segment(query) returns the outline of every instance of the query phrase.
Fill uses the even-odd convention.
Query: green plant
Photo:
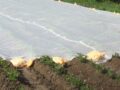
[[[2,60],[4,59],[0,57],[0,67],[5,68],[9,67],[8,66],[7,62],[4,60]]]
[[[116,3],[120,3],[120,0],[109,0],[115,2]]]
[[[98,2],[102,2],[106,0],[104,0],[95,0]]]
[[[87,86],[84,82],[79,79],[72,74],[67,74],[66,76],[65,74],[65,79],[73,85],[74,85],[80,89],[78,90],[93,90],[91,88]]]
[[[63,68],[65,67],[59,64],[55,64],[57,63],[53,62],[52,58],[51,58],[48,56],[43,56],[39,59],[40,61],[40,62],[44,64],[49,66],[49,68],[50,66],[52,70],[59,74],[61,74],[61,75],[66,73],[67,72],[65,68]]]
[[[118,77],[116,73],[110,69],[107,69],[107,75],[113,79],[118,79]]]
[[[18,90],[25,90],[22,84],[18,87]]]
[[[10,80],[17,80],[17,79],[20,74],[16,69],[8,68],[3,70],[6,72],[7,76],[9,79]]]
[[[84,55],[79,53],[76,57],[79,61],[80,59],[80,62],[85,63],[90,62],[87,60],[87,56]]]
[[[20,73],[18,72],[16,68],[11,68],[6,60],[3,60],[1,57],[0,60],[0,66],[6,74],[9,80],[16,80],[19,76]]]
[[[102,65],[93,63],[94,62],[90,62],[91,65],[99,72],[108,76],[113,79],[118,80],[120,81],[120,75],[118,75],[112,70],[108,68],[106,68]]]
[[[93,90],[95,89],[91,88],[87,85],[84,85],[80,87],[80,90]]]
[[[81,5],[87,7],[94,8],[98,9],[103,10],[114,12],[116,12],[120,13],[120,0],[63,0],[61,1],[72,3],[78,3],[76,4]]]
[[[53,70],[57,72],[56,73],[60,74],[60,75],[68,73],[67,72],[67,70],[61,65],[56,65]]]
[[[96,70],[96,71],[101,73],[107,75],[113,79],[117,78],[114,72],[110,69],[105,68],[103,65],[99,64],[95,64],[94,62],[87,60],[86,56],[85,56],[81,54],[80,54],[75,58],[79,59],[82,63],[87,63],[92,65]]]
[[[72,74],[69,74],[65,75],[67,81],[72,82],[70,83],[78,87],[79,87],[85,84],[83,83],[85,82],[83,82],[77,78],[73,75]]]
[[[77,87],[81,90],[91,90],[84,82],[76,77],[74,77],[76,76],[72,74],[68,74],[68,73],[64,66],[54,63],[52,59],[48,56],[43,56],[37,60],[41,61],[40,62],[46,65],[47,65],[55,72],[59,75],[63,75],[63,76],[65,79],[66,80],[73,85]]]
[[[97,71],[103,73],[101,72],[105,73],[104,69],[105,69],[103,66],[103,65],[93,63],[91,60],[90,63]]]
[[[80,60],[81,63],[87,63],[94,67],[96,70],[96,71],[106,75],[113,79],[118,80],[120,81],[120,75],[118,75],[112,70],[108,68],[105,68],[105,66],[101,64],[95,64],[94,62],[87,60],[86,56],[81,54],[77,54],[79,55],[76,57],[79,61]],[[120,55],[118,53],[114,53],[116,54],[112,56],[115,57],[119,57],[120,59]]]

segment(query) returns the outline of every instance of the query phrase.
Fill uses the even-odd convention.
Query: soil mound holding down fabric
[[[59,69],[60,67],[55,67],[55,69],[53,69],[54,65],[58,65],[50,62],[48,58],[44,58],[48,61],[41,62],[41,59],[36,59],[33,64],[30,68],[16,68],[8,61],[0,60],[0,82],[3,82],[1,83],[0,84],[1,90],[82,90],[80,89],[86,90],[87,87],[87,90],[119,90],[120,84],[120,73],[118,73],[119,70],[117,69],[119,64],[120,58],[116,57],[113,57],[108,63],[104,64],[100,64],[107,68],[109,67],[113,72],[111,72],[111,71],[101,67],[99,65],[88,62],[81,62],[79,58],[76,58],[71,61],[67,62],[64,66],[61,66],[64,67],[65,72],[62,71],[64,69]],[[116,62],[116,65],[112,64],[110,62]],[[56,70],[61,70],[60,71],[58,75],[58,71],[54,71]],[[114,71],[115,73],[117,74],[113,74]],[[111,64],[111,68],[110,66]],[[66,77],[67,75],[67,79]]]

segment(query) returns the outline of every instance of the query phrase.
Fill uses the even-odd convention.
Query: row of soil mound
[[[1,90],[119,90],[120,88],[119,66],[120,58],[118,57],[114,57],[108,62],[102,65],[98,65],[86,60],[85,58],[78,57],[68,62],[64,65],[60,65],[56,64],[52,61],[50,57],[46,56],[43,56],[43,57],[36,59],[33,64],[30,68],[16,68],[8,61],[6,61],[1,58],[0,59],[0,82],[3,82],[1,83],[0,84]],[[110,71],[111,69],[112,71],[112,72]],[[115,72],[115,74],[112,73]]]

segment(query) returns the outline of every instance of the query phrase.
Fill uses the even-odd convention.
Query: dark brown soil
[[[70,83],[65,80],[64,76],[60,75],[59,75],[52,70],[48,65],[45,65],[41,63],[39,62],[41,61],[35,60],[33,65],[29,68],[24,68],[20,69],[19,67],[18,71],[20,72],[20,76],[15,80],[13,81],[8,79],[8,78],[2,67],[0,65],[0,90],[79,90],[72,85]],[[82,63],[78,60],[77,59],[73,59],[73,60],[67,63],[67,67],[66,68],[68,72],[68,73],[73,74],[78,78],[83,81],[93,89],[96,90],[120,90],[120,82],[111,78],[106,75],[99,72],[97,72],[97,71],[91,64],[87,63]],[[112,58],[110,61],[103,65],[110,68],[118,73],[120,72],[120,59],[118,58]],[[10,62],[6,62],[9,64],[9,68],[14,68]]]
[[[69,66],[67,70],[68,70],[68,72],[73,74],[75,75],[82,80],[84,80],[84,82],[85,82],[96,90],[120,90],[120,83],[118,81],[114,80],[99,72],[97,72],[95,68],[91,65],[87,63],[82,63],[78,60],[76,59],[74,59],[68,63],[68,67]]]
[[[113,58],[104,64],[106,68],[109,68],[116,72],[116,73],[120,75],[120,58],[115,57]]]
[[[64,76],[60,76],[51,70],[49,66],[43,64],[36,60],[35,61],[32,67],[30,68],[17,69],[21,72],[19,73],[21,73],[19,78],[15,81],[11,81],[7,79],[7,77],[3,71],[4,70],[0,69],[0,82],[3,82],[1,83],[0,84],[1,89],[0,90],[79,90],[77,89],[73,86],[71,85],[66,81],[65,80],[63,77]],[[20,86],[20,85],[22,85],[21,89]]]
[[[26,68],[21,70],[22,74],[21,78],[23,81],[23,83],[30,85],[31,89],[28,90],[78,90],[76,89],[67,82],[65,81],[63,77],[58,75],[54,72],[51,70],[49,66],[43,64],[36,60],[31,68],[27,69]]]

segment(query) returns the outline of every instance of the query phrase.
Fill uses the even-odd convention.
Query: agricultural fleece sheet
[[[57,56],[61,56],[66,58],[70,58],[77,54],[77,53],[81,53],[85,54],[90,51],[94,50],[98,50],[106,52],[107,55],[110,56],[116,52],[120,53],[120,15],[116,15],[112,13],[98,10],[94,10],[80,6],[61,2],[59,2],[52,0],[0,0],[0,56],[7,58],[16,57],[16,56],[31,57],[35,57],[43,55]]]

